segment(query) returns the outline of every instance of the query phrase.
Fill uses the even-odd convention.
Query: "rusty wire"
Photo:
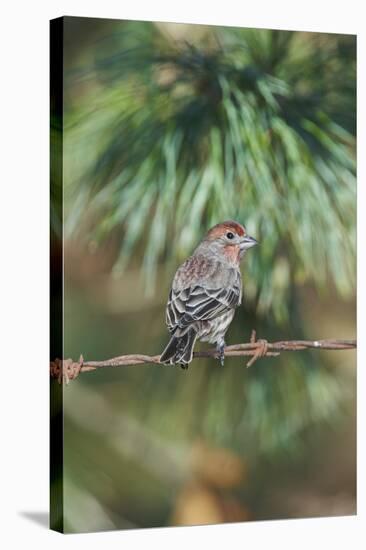
[[[238,357],[251,356],[246,366],[250,366],[258,359],[264,357],[274,357],[285,351],[299,351],[308,349],[325,350],[344,350],[355,349],[357,346],[356,340],[340,340],[332,339],[314,340],[310,341],[306,340],[298,340],[269,342],[263,339],[257,340],[255,331],[253,331],[250,342],[246,343],[231,345],[225,348],[225,357]],[[58,379],[60,383],[63,381],[67,383],[78,376],[82,372],[88,372],[93,371],[99,368],[111,367],[134,366],[146,364],[153,364],[167,366],[160,362],[160,355],[151,356],[140,354],[133,354],[129,355],[124,355],[105,360],[97,361],[85,361],[82,354],[78,361],[56,359],[50,363],[50,371],[51,377]],[[193,359],[202,358],[217,358],[217,352],[215,348],[210,350],[194,352]]]

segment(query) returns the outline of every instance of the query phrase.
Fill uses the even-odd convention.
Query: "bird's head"
[[[258,244],[256,240],[247,234],[245,227],[236,221],[229,220],[216,225],[209,230],[204,240],[205,244],[214,251],[219,254],[223,254],[228,261],[235,263],[240,261],[248,249]]]

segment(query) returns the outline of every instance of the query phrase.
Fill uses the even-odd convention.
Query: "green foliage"
[[[355,89],[354,38],[340,35],[223,29],[210,30],[196,45],[171,41],[153,25],[126,22],[123,32],[98,44],[93,70],[82,72],[84,79],[93,74],[102,88],[98,90],[98,101],[92,94],[67,113],[66,140],[71,152],[77,141],[82,156],[98,159],[94,162],[81,161],[75,185],[70,185],[69,232],[76,232],[88,212],[87,237],[101,245],[113,230],[120,235],[120,253],[113,268],[117,272],[123,271],[133,253],[141,254],[148,290],[154,287],[157,262],[170,259],[174,266],[191,251],[207,227],[229,217],[242,221],[261,243],[257,253],[248,258],[247,299],[257,300],[258,311],[274,313],[278,321],[287,318],[292,283],[310,281],[323,290],[331,283],[346,296],[355,288],[355,140],[353,136]]]
[[[66,233],[102,248],[111,234],[118,238],[120,249],[112,269],[119,274],[137,260],[145,277],[145,289],[158,292],[156,274],[160,262],[168,273],[192,251],[208,226],[228,218],[242,220],[261,245],[246,258],[245,277],[246,312],[238,311],[235,326],[255,327],[269,338],[283,335],[299,338],[304,335],[297,288],[308,281],[321,290],[333,286],[339,294],[352,294],[355,283],[355,73],[354,38],[338,35],[231,29],[208,29],[191,43],[174,41],[157,25],[134,22],[116,26],[117,32],[95,43],[93,63],[66,75],[67,100],[65,141]],[[148,369],[132,375],[143,393],[155,396],[144,404],[150,410],[144,419],[154,429],[162,415],[162,403],[170,411],[168,428],[179,431],[182,438],[198,434],[221,445],[236,445],[242,453],[250,440],[253,454],[288,450],[289,442],[300,444],[305,428],[334,417],[342,395],[341,382],[315,355],[309,358],[281,356],[281,375],[271,366],[256,367],[243,387],[243,373],[233,365],[222,373],[209,366],[196,375],[190,374],[185,391],[175,373],[170,384],[166,384],[167,374]],[[144,413],[134,391],[128,406],[138,416]],[[193,423],[184,418],[187,392],[191,396]],[[165,344],[165,339],[150,342],[144,337],[144,348],[150,345],[153,354]],[[241,341],[243,334],[229,330],[233,341]],[[81,84],[88,92],[78,95]],[[249,308],[259,316],[250,317]]]

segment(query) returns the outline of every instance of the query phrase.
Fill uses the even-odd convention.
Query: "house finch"
[[[246,230],[241,224],[230,220],[216,225],[210,229],[203,240],[188,259],[179,267],[174,277],[166,309],[166,322],[169,330],[172,335],[160,358],[161,363],[174,364],[181,364],[182,368],[187,368],[192,359],[196,339],[209,342],[216,345],[221,365],[224,365],[225,334],[234,316],[235,308],[240,305],[242,293],[242,282],[240,268],[240,262],[247,250],[257,244],[256,240],[246,234]]]

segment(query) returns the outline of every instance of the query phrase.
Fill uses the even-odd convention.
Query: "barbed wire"
[[[249,367],[255,363],[259,358],[279,356],[281,352],[294,351],[300,351],[308,349],[325,350],[345,350],[354,349],[358,346],[356,340],[323,339],[319,340],[288,340],[273,342],[269,342],[264,339],[256,340],[256,332],[252,331],[250,342],[227,346],[224,353],[225,357],[241,357],[250,356],[251,358],[245,366]],[[62,360],[58,358],[50,363],[50,374],[52,378],[56,378],[60,383],[64,381],[67,385],[70,380],[74,379],[82,372],[90,372],[100,368],[131,366],[150,364],[168,366],[160,362],[160,355],[151,356],[142,354],[129,354],[120,356],[105,360],[95,361],[85,361],[82,354],[77,362],[71,359]],[[193,355],[193,359],[206,358],[218,358],[217,349],[211,349],[204,351],[196,351]]]

